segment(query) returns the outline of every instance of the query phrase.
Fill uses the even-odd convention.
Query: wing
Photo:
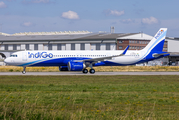
[[[88,59],[80,60],[75,60],[75,62],[93,62],[104,61],[108,59],[112,59],[114,57],[119,57],[125,55],[129,47],[129,44],[122,53],[118,55],[112,56],[103,57],[97,58]]]

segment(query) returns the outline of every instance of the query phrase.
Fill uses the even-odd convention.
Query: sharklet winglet
[[[129,44],[125,49],[122,54],[123,54],[124,56],[129,48]]]

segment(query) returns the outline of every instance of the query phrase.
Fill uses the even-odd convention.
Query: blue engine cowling
[[[82,62],[68,62],[68,70],[71,71],[81,71],[87,66]]]

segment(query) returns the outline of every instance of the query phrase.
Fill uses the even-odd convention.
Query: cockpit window
[[[17,57],[17,55],[12,55],[9,57]]]

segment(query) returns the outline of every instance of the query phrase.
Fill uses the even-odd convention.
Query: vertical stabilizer
[[[146,47],[142,50],[147,51],[159,51],[157,52],[161,51],[162,52],[165,39],[167,31],[167,28],[161,28],[156,34]]]

